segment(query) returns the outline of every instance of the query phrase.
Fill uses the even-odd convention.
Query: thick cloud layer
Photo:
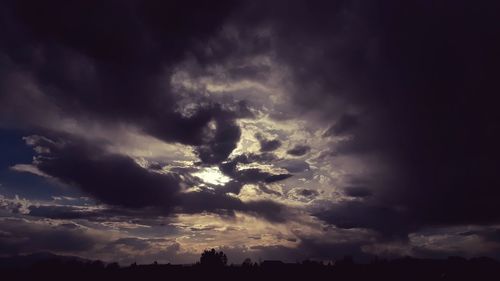
[[[500,115],[495,98],[499,89],[496,75],[500,60],[499,4],[492,3],[467,3],[463,1],[253,1],[145,1],[102,2],[84,1],[5,1],[0,10],[0,124],[0,128],[22,131],[36,155],[32,163],[13,165],[9,172],[28,172],[76,190],[96,201],[93,206],[55,202],[28,205],[17,197],[2,201],[3,217],[77,221],[96,227],[134,228],[136,237],[120,236],[99,253],[130,247],[150,258],[154,247],[167,247],[172,255],[180,251],[189,255],[203,247],[226,246],[228,251],[290,258],[307,257],[330,258],[341,252],[365,257],[372,254],[437,255],[444,253],[491,253],[480,249],[498,249],[500,182],[496,172],[500,164]],[[7,245],[9,253],[58,248],[51,239],[48,244]],[[11,233],[25,232],[28,237],[39,225],[4,220]],[[68,233],[69,242],[79,239],[82,230],[65,232],[60,225],[47,230],[48,234]],[[84,237],[81,248],[67,251],[86,251],[102,241]],[[175,240],[153,240],[162,235],[173,236]],[[432,241],[440,241],[447,247],[438,248]],[[239,232],[249,234],[243,244]]]
[[[379,1],[364,3],[357,1],[308,3],[297,1],[280,12],[270,7],[274,14],[262,16],[277,28],[274,40],[278,51],[277,56],[291,67],[297,88],[293,98],[307,111],[316,111],[323,115],[324,122],[333,124],[324,137],[349,134],[352,138],[332,150],[339,155],[373,155],[391,168],[380,179],[368,179],[372,196],[361,203],[342,203],[334,206],[330,215],[320,217],[334,224],[404,231],[410,226],[453,224],[483,224],[498,223],[500,211],[497,202],[500,195],[500,183],[495,171],[499,165],[499,112],[496,108],[495,94],[498,90],[495,73],[500,61],[500,57],[497,51],[500,46],[499,31],[496,16],[500,6],[492,3],[473,5],[464,1],[412,1],[403,3],[396,1]],[[294,148],[288,152],[293,155],[303,155],[303,149]],[[368,220],[367,213],[374,217]]]
[[[45,143],[35,142],[32,144],[49,152],[40,154],[35,160],[36,167],[42,172],[68,184],[72,184],[77,186],[87,193],[107,204],[135,208],[155,206],[167,209],[171,208],[174,195],[180,190],[179,183],[179,178],[171,174],[162,174],[151,172],[143,168],[132,159],[125,156],[107,153],[89,144],[67,141],[61,144],[46,139]]]
[[[90,234],[85,230],[73,224],[63,224],[50,226],[42,223],[32,223],[18,219],[1,219],[0,224],[2,227],[2,233],[0,237],[0,243],[2,250],[2,255],[8,254],[12,255],[22,253],[28,253],[45,251],[66,252],[76,252],[89,250],[99,243],[102,237],[96,237]]]
[[[219,27],[224,16],[231,7],[230,3],[221,2],[216,5],[201,5],[182,1],[165,3],[153,1],[145,3],[138,1],[128,1],[115,7],[111,2],[97,6],[93,3],[54,1],[47,3],[39,3],[32,1],[12,1],[4,5],[2,20],[2,36],[7,40],[2,40],[2,102],[8,105],[19,106],[33,114],[38,111],[31,110],[38,104],[30,104],[30,94],[25,91],[33,91],[44,107],[50,104],[62,115],[77,115],[82,119],[104,119],[114,122],[131,123],[140,127],[147,133],[169,142],[178,142],[197,146],[201,160],[210,163],[219,162],[229,155],[239,138],[239,130],[234,123],[235,114],[217,104],[199,105],[190,116],[185,116],[176,110],[176,101],[170,92],[168,78],[174,65],[186,56],[195,43],[208,37]],[[35,121],[23,119],[26,112],[11,112],[12,108],[6,107],[0,113],[17,123]],[[19,76],[26,76],[37,89],[25,89],[19,80]],[[216,124],[212,137],[207,137],[207,126],[212,120]],[[40,111],[38,118],[53,123],[49,116]],[[44,124],[38,120],[36,126],[51,127],[54,124]]]
[[[288,215],[280,204],[265,200],[256,200],[249,202],[243,202],[237,198],[231,197],[219,192],[204,191],[187,193],[181,191],[181,185],[196,184],[196,181],[185,180],[189,176],[188,171],[166,172],[151,170],[141,166],[132,158],[122,155],[109,153],[91,144],[67,138],[63,141],[56,141],[37,136],[31,136],[25,140],[38,151],[38,155],[34,158],[33,168],[44,175],[54,178],[66,184],[78,187],[85,193],[105,204],[122,208],[113,210],[108,216],[121,214],[127,215],[126,209],[143,209],[144,214],[139,213],[135,215],[167,215],[173,212],[200,213],[205,211],[212,212],[220,212],[231,215],[235,211],[247,212],[274,221],[285,221]],[[83,216],[102,216],[106,213],[82,213],[66,208],[53,209],[54,215],[50,208],[36,208],[30,210],[37,212],[49,211],[45,216],[50,217],[67,216],[67,218]],[[284,179],[283,175],[269,175],[262,173],[266,178],[259,179],[268,182]]]

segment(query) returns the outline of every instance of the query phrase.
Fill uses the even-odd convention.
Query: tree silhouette
[[[200,264],[204,266],[215,267],[222,267],[226,265],[227,263],[227,257],[222,251],[218,252],[214,249],[209,250],[205,250],[201,255],[200,260]]]
[[[117,262],[113,262],[108,264],[107,263],[106,269],[111,270],[115,270],[120,269],[120,267],[118,263]]]
[[[247,268],[248,268],[252,267],[253,263],[252,265],[252,260],[249,258],[247,258],[243,261],[242,266],[242,267]]]

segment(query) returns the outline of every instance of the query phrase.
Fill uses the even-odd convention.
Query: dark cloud
[[[308,254],[306,256],[310,258],[322,260],[338,260],[342,259],[347,256],[353,257],[357,262],[366,262],[373,258],[373,255],[366,253],[362,251],[362,247],[365,242],[363,241],[356,241],[356,240],[344,242],[345,243],[326,242],[315,239],[303,238],[299,246],[302,252],[306,252]]]
[[[414,221],[409,215],[406,210],[388,207],[383,205],[372,205],[369,203],[354,201],[347,201],[334,204],[329,209],[315,214],[319,218],[340,228],[346,229],[361,228],[366,228],[373,229],[390,237],[404,237],[408,232],[416,230],[418,226],[418,222]]]
[[[319,195],[318,191],[310,189],[300,189],[298,192],[299,195],[306,197],[313,197]]]
[[[463,236],[467,236],[476,235],[481,237],[485,240],[491,242],[500,242],[500,229],[498,228],[493,227],[484,228],[484,229],[468,231],[460,233],[459,234]]]
[[[55,205],[39,206],[33,205],[29,207],[29,215],[35,217],[40,217],[54,219],[80,219],[84,218],[88,219],[96,216],[96,212],[90,212],[87,210],[73,206],[61,206]]]
[[[250,201],[244,202],[239,199],[229,195],[206,192],[191,192],[183,195],[181,199],[182,203],[179,211],[185,213],[200,213],[206,211],[223,215],[233,216],[235,211],[241,211],[261,217],[274,222],[284,222],[289,219],[289,210],[280,204],[269,200]]]
[[[310,148],[309,146],[305,145],[296,145],[291,149],[286,152],[290,155],[297,156],[302,156],[309,152]]]
[[[126,238],[121,238],[116,240],[109,244],[108,243],[108,247],[111,247],[119,245],[125,245],[135,250],[146,250],[150,248],[152,246],[145,240],[132,237],[128,237]]]
[[[265,182],[269,183],[283,180],[292,176],[289,174],[273,174],[263,171],[258,168],[249,168],[247,169],[230,171],[231,177],[243,183],[252,183]]]
[[[195,1],[177,1],[166,3],[159,1],[129,1],[116,5],[111,2],[101,3],[70,3],[63,1],[55,1],[41,5],[35,1],[10,1],[3,4],[1,34],[4,39],[0,47],[2,62],[2,99],[6,105],[13,104],[30,112],[14,112],[6,106],[0,112],[11,118],[16,115],[17,121],[24,119],[23,114],[35,114],[36,110],[31,110],[30,99],[25,95],[21,96],[15,92],[24,91],[14,79],[22,72],[42,93],[37,95],[36,101],[53,104],[61,113],[88,119],[96,119],[137,125],[147,133],[166,141],[194,145],[202,161],[209,163],[217,163],[225,159],[235,147],[240,135],[239,127],[234,123],[234,119],[245,114],[241,103],[236,106],[237,114],[231,113],[232,109],[215,104],[199,105],[190,116],[183,115],[176,108],[177,99],[171,94],[167,78],[175,65],[183,59],[191,47],[204,40],[216,32],[232,8],[231,0],[209,5]],[[33,116],[29,123],[37,123],[36,118],[44,119],[43,112],[39,112],[40,116]],[[212,133],[207,127],[210,122],[216,122]]]
[[[324,135],[326,136],[335,135],[339,135],[347,133],[353,129],[357,126],[359,121],[357,116],[350,114],[343,114],[340,118],[331,128],[327,130]]]
[[[298,173],[302,172],[307,171],[310,169],[310,165],[305,161],[297,159],[284,159],[280,161],[277,165],[287,170],[288,172],[293,173]]]
[[[273,151],[280,147],[281,146],[281,142],[278,140],[264,140],[260,142],[261,146],[261,151],[265,152],[268,151]]]
[[[42,154],[37,157],[34,163],[39,170],[68,184],[77,186],[83,191],[106,204],[137,208],[152,206],[161,207],[168,211],[172,206],[175,194],[179,191],[179,178],[173,174],[162,174],[149,171],[141,167],[130,157],[107,152],[90,144],[73,140],[67,140],[63,142],[34,142],[34,146],[46,147],[51,151],[47,154]]]
[[[303,237],[294,248],[286,247],[280,245],[260,246],[255,246],[251,247],[252,253],[246,253],[245,249],[240,249],[236,248],[230,249],[226,249],[228,253],[232,253],[232,256],[240,257],[244,253],[248,256],[252,255],[254,259],[271,260],[282,260],[286,262],[292,262],[303,261],[308,259],[325,261],[326,260],[339,260],[347,256],[355,257],[357,262],[367,262],[375,256],[363,252],[361,248],[364,243],[356,241],[340,243],[334,243]]]
[[[192,146],[203,164],[218,164],[224,161],[235,148],[241,133],[235,119],[252,117],[245,101],[237,101],[233,104],[223,104],[198,98],[191,100],[194,106],[186,113],[178,97],[171,92],[168,80],[174,69],[189,54],[202,64],[224,60],[228,55],[226,44],[203,46],[209,38],[216,36],[225,20],[235,7],[231,0],[208,5],[197,1],[151,2],[127,1],[118,5],[114,3],[72,3],[57,1],[42,5],[33,1],[5,2],[2,12],[2,27],[0,31],[4,39],[0,45],[2,64],[2,100],[7,103],[1,109],[2,114],[20,120],[30,114],[28,126],[34,126],[44,134],[54,136],[54,141],[47,139],[34,140],[33,146],[48,148],[37,156],[33,164],[38,170],[66,184],[77,187],[100,202],[113,207],[107,212],[126,213],[127,208],[138,209],[142,212],[168,214],[174,209],[192,212],[198,208],[203,211],[246,211],[274,219],[268,212],[278,213],[280,206],[271,202],[255,202],[245,203],[232,197],[205,192],[189,195],[179,194],[183,170],[166,174],[157,169],[142,168],[132,157],[108,152],[104,143],[84,141],[70,135],[57,133],[59,120],[53,120],[32,108],[38,106],[18,93],[22,87],[12,78],[21,73],[36,89],[36,100],[59,111],[56,115],[79,117],[79,121],[93,121],[135,125],[145,133],[167,142],[181,143]],[[65,219],[110,216],[103,212],[85,212],[71,207],[51,206],[31,206],[30,212],[35,216]],[[291,175],[277,175],[254,169],[235,175],[236,180],[224,187],[228,191],[238,192],[243,182],[273,182],[285,179]],[[243,67],[234,73],[235,77],[251,76],[253,69]],[[250,49],[266,49],[266,42],[255,42]],[[13,112],[10,105],[21,105],[19,112]],[[193,200],[197,202],[195,206],[188,206]],[[183,181],[189,185],[195,183]]]
[[[296,1],[281,12],[245,18],[252,22],[263,20],[276,28],[275,42],[279,59],[291,68],[297,89],[293,96],[297,104],[306,111],[313,111],[323,116],[325,124],[336,123],[332,129],[340,134],[349,132],[353,137],[336,148],[336,153],[354,155],[374,155],[391,169],[385,176],[373,179],[370,188],[376,192],[366,203],[344,204],[341,208],[343,215],[351,214],[344,221],[377,229],[388,228],[396,231],[408,229],[408,225],[464,224],[473,223],[484,224],[499,223],[500,211],[498,204],[500,181],[495,170],[500,164],[500,141],[499,112],[496,108],[495,94],[499,89],[495,73],[500,63],[500,36],[495,17],[500,8],[497,3],[483,3],[471,6],[464,1],[412,1],[403,3],[396,1],[377,1],[366,4],[359,1],[317,2]],[[397,219],[394,209],[405,210],[412,219],[408,222]],[[391,211],[373,210],[371,206],[383,206]],[[356,109],[356,118],[350,117],[352,107]],[[368,215],[376,224],[365,221]],[[263,9],[256,4],[255,9]]]
[[[277,196],[282,196],[282,193],[278,191],[272,189],[268,187],[264,184],[259,184],[259,189],[263,192],[269,194],[271,194]]]
[[[213,138],[205,142],[201,145],[197,147],[197,151],[200,158],[204,163],[211,164],[216,164],[221,162],[226,159],[229,154],[235,149],[241,133],[239,127],[235,123],[233,118],[216,118],[215,121],[216,121],[215,125],[214,134]]]
[[[289,174],[275,174],[273,175],[267,176],[264,180],[265,182],[270,183],[284,180],[291,177],[293,175]]]
[[[101,238],[93,235],[84,229],[71,224],[64,224],[56,225],[46,224],[42,222],[32,222],[21,219],[7,218],[3,218],[0,222],[1,229],[3,234],[0,237],[0,254],[5,255],[11,255],[23,253],[29,253],[45,251],[50,251],[66,253],[73,253],[91,250],[97,244],[103,241]]]
[[[278,174],[267,172],[260,168],[250,168],[238,169],[237,164],[253,164],[251,163],[263,164],[270,163],[277,158],[273,154],[267,153],[263,153],[261,154],[241,154],[220,164],[219,167],[222,172],[234,180],[227,184],[229,185],[231,191],[237,191],[237,195],[244,184],[250,184],[248,183],[258,184],[261,189],[265,192],[269,190],[263,183],[271,183],[285,180],[286,179],[292,177],[292,174],[287,173],[283,174]]]
[[[245,202],[224,193],[207,191],[184,193],[180,193],[181,174],[173,173],[165,174],[143,168],[132,159],[126,156],[110,153],[84,142],[76,140],[66,140],[62,142],[56,142],[46,138],[30,137],[32,146],[45,147],[47,152],[42,153],[35,158],[34,164],[40,171],[70,185],[78,187],[99,201],[114,207],[107,209],[94,211],[90,211],[71,206],[28,206],[31,215],[51,218],[66,219],[87,218],[85,219],[109,218],[113,216],[164,216],[173,211],[189,213],[208,212],[233,214],[235,210],[245,212],[274,221],[283,221],[287,219],[282,205],[269,201],[259,201]],[[260,180],[270,182],[282,180],[286,177],[282,175],[271,175],[258,171],[253,171]],[[253,179],[252,171],[239,179]],[[229,187],[235,183],[231,182],[223,190],[228,192],[233,190]],[[237,183],[234,192],[239,192],[240,187]]]
[[[122,265],[127,266],[132,263],[145,264],[149,264],[155,261],[162,263],[169,263],[173,261],[191,262],[198,256],[196,255],[188,253],[179,253],[180,248],[180,244],[172,240],[161,238],[149,238],[123,237],[115,240],[108,240],[101,244],[92,251],[92,254],[99,256],[110,262],[117,262]],[[133,255],[129,254],[133,251]]]
[[[228,193],[239,194],[244,184],[244,183],[241,182],[236,180],[232,180],[228,182],[222,187],[219,187],[216,191],[219,193],[224,194]]]
[[[273,151],[277,149],[281,146],[281,141],[280,141],[276,139],[271,140],[265,139],[261,134],[257,134],[255,135],[260,144],[260,151],[263,152],[268,152]]]
[[[47,204],[43,205],[37,204],[32,204],[28,207],[29,211],[28,216],[35,217],[62,220],[82,220],[101,222],[116,222],[129,221],[132,219],[140,220],[152,217],[163,216],[167,215],[165,209],[148,207],[139,209],[121,208],[121,207],[101,205],[99,207],[93,206],[69,205],[53,205]]]
[[[353,197],[367,197],[372,195],[373,194],[371,190],[369,188],[361,186],[351,186],[344,188],[346,195]]]

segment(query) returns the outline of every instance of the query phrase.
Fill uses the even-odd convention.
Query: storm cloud
[[[410,223],[419,226],[441,224],[489,224],[498,222],[500,211],[497,203],[500,183],[495,171],[499,164],[499,115],[493,93],[499,89],[494,74],[500,60],[497,50],[500,44],[499,33],[494,15],[499,5],[482,3],[472,8],[464,1],[452,2],[411,1],[403,4],[396,1],[377,1],[369,3],[339,1],[334,3],[324,2],[311,4],[298,1],[284,12],[269,19],[277,28],[275,41],[280,51],[277,57],[291,66],[297,88],[293,95],[297,104],[306,111],[322,114],[323,122],[333,124],[325,135],[350,133],[351,139],[332,149],[337,155],[371,155],[390,166],[389,170],[377,180],[370,179],[374,196],[359,204],[343,204],[342,209],[353,218],[343,220],[364,225],[368,206],[384,206],[384,208],[405,210],[410,219],[408,223],[399,223],[401,230],[405,230]],[[383,220],[397,215],[384,212],[371,213],[379,223],[370,228],[384,228],[390,224]],[[304,150],[296,147],[288,151],[293,155],[302,155]],[[323,217],[329,222],[341,224],[335,217]],[[289,42],[307,42],[294,44]]]
[[[168,248],[168,257],[192,258],[203,247],[223,247],[237,256],[328,259],[349,254],[365,258],[373,254],[435,256],[456,252],[465,255],[490,254],[498,245],[500,182],[497,172],[500,162],[500,117],[495,96],[499,89],[496,76],[500,60],[499,4],[491,3],[467,3],[463,1],[264,1],[121,1],[57,1],[41,2],[21,0],[1,3],[0,18],[0,133],[8,139],[0,146],[12,159],[0,163],[1,221],[6,230],[1,233],[0,242],[9,254],[39,251],[82,252],[98,256],[111,252],[120,253],[125,248],[149,258],[159,255],[157,248]],[[121,232],[111,240],[104,241],[95,231],[104,229]],[[42,237],[29,242],[14,239],[18,232],[29,238],[38,230]],[[27,148],[9,140],[23,136]],[[58,221],[56,226],[41,225],[42,219]],[[441,248],[431,242],[446,237]],[[46,190],[33,191],[35,186],[51,186]],[[62,237],[59,243],[44,236]],[[50,198],[74,198],[66,202]],[[241,232],[251,238],[241,241]]]

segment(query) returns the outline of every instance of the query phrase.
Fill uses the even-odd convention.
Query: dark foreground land
[[[52,258],[27,264],[3,260],[0,266],[0,272],[1,280],[237,280],[353,280],[500,280],[500,263],[493,259],[485,258],[466,259],[455,257],[442,260],[405,258],[388,261],[384,260],[377,260],[367,264],[357,264],[347,260],[341,260],[334,264],[327,265],[317,262],[307,261],[300,263],[288,264],[277,261],[265,261],[259,264],[247,264],[235,266],[205,266],[201,264],[189,265],[173,265],[167,264],[135,265],[120,267],[116,264],[107,264],[97,261],[90,261],[78,259],[70,259]]]

